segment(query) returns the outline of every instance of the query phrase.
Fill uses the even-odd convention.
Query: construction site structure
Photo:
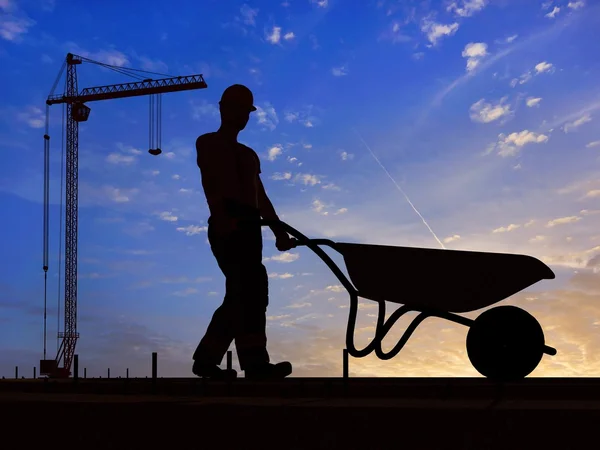
[[[161,94],[207,88],[203,75],[175,76],[111,65],[68,53],[57,78],[46,101],[46,122],[44,138],[44,219],[43,259],[44,281],[44,344],[43,357],[40,361],[40,375],[56,378],[68,378],[71,374],[71,367],[79,334],[77,330],[78,232],[78,177],[79,122],[87,121],[91,110],[85,103],[96,101],[150,95],[150,133],[149,154],[158,156],[161,152]],[[66,140],[62,145],[64,180],[61,170],[61,230],[60,234],[62,239],[62,190],[65,185],[64,228],[64,331],[58,330],[57,338],[60,342],[55,359],[46,359],[47,283],[47,277],[49,261],[49,199],[50,159],[49,106],[63,104],[63,131],[66,131]],[[77,66],[85,62],[98,65],[136,79],[138,81],[82,89],[78,91]],[[65,92],[59,96],[53,94],[64,71],[66,67]],[[59,318],[60,314],[60,255],[62,248],[62,241],[59,245]],[[156,79],[148,78],[148,74],[157,75],[167,78]],[[66,148],[66,165],[64,161],[65,146]]]

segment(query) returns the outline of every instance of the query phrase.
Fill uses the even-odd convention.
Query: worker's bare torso
[[[197,162],[201,172],[202,184],[209,208],[212,220],[216,222],[224,219],[224,210],[219,204],[226,198],[232,199],[245,207],[249,207],[257,212],[259,207],[257,195],[257,187],[258,176],[261,172],[260,161],[255,151],[240,143],[226,141],[217,131],[199,136],[196,142]]]

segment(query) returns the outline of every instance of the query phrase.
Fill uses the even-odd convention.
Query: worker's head
[[[230,126],[239,131],[243,130],[247,124],[251,112],[256,111],[256,107],[253,104],[253,94],[247,87],[239,84],[234,84],[226,89],[223,94],[219,103],[222,123],[226,125]]]

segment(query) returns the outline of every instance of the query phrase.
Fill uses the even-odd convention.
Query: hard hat
[[[257,107],[253,106],[253,95],[249,88],[240,84],[234,84],[225,89],[220,100],[219,104],[228,105],[245,109],[252,111],[256,111]]]

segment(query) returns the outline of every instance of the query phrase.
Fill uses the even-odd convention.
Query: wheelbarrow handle
[[[326,245],[335,248],[335,243],[328,239],[311,239],[305,236],[299,231],[292,227],[288,224],[280,220],[252,219],[242,219],[239,224],[249,224],[256,225],[257,221],[261,226],[267,226],[276,228],[278,227],[285,231],[293,237],[294,243],[293,247],[303,246],[307,246],[311,244],[318,245]]]

